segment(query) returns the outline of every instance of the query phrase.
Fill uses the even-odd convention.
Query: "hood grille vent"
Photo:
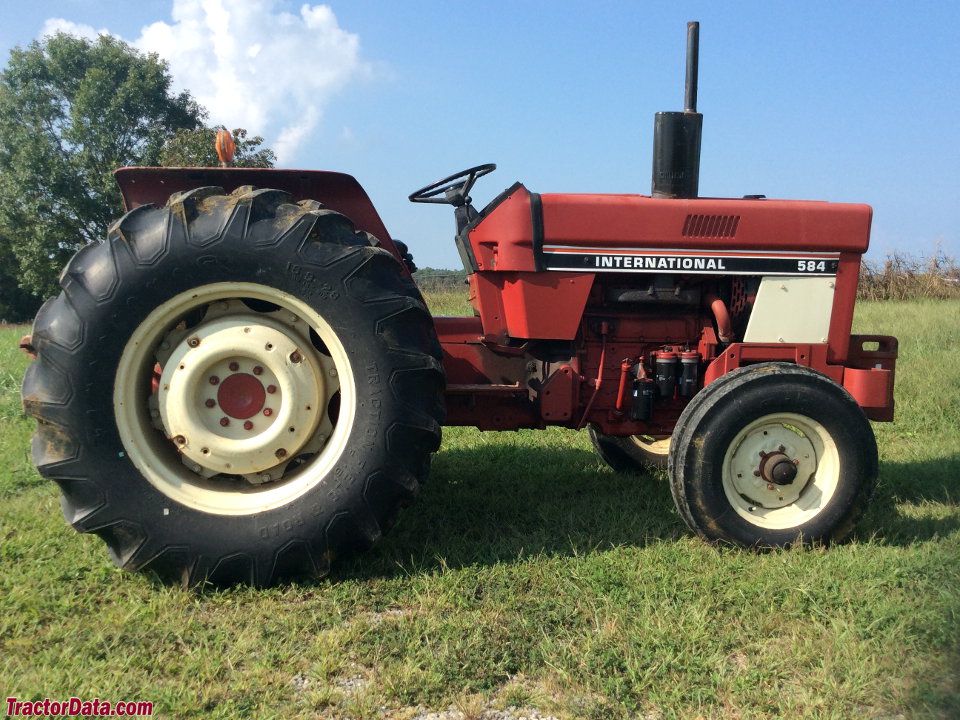
[[[740,220],[740,216],[726,215],[710,215],[692,214],[687,216],[682,232],[682,236],[689,237],[720,238],[735,238]]]

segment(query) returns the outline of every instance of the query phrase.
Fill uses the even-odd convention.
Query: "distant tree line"
[[[464,292],[467,281],[467,270],[438,269],[429,267],[419,268],[413,277],[419,288],[424,292],[432,293],[451,292]]]
[[[122,211],[121,198],[111,172],[124,166],[214,166],[219,164],[213,144],[217,127],[207,127],[208,112],[187,92],[173,93],[168,65],[155,54],[144,55],[118,39],[103,34],[94,41],[59,33],[13,51],[0,75],[0,319],[19,322],[30,318],[45,298],[58,291],[57,278],[64,264],[82,245],[103,240],[111,223]],[[233,129],[237,149],[235,164],[242,167],[273,167],[276,157],[259,136],[248,137],[245,128]]]
[[[889,253],[882,262],[865,260],[861,266],[858,289],[858,298],[862,300],[900,300],[920,298],[939,299],[960,298],[960,265],[939,247],[930,257],[920,257],[898,252]]]

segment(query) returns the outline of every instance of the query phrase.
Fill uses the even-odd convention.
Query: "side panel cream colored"
[[[743,342],[826,343],[828,334],[835,289],[835,277],[787,277],[768,276],[762,278]]]

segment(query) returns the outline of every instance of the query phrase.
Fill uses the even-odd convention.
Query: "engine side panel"
[[[834,299],[835,279],[831,277],[805,277],[767,276],[762,278],[743,338],[744,342],[826,343],[828,337]]]

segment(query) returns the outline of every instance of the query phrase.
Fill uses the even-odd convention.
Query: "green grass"
[[[875,425],[883,464],[875,500],[851,543],[824,551],[753,552],[712,548],[691,537],[675,513],[663,478],[616,476],[596,458],[584,433],[565,431],[494,433],[448,427],[429,483],[389,536],[370,554],[339,566],[329,580],[263,590],[187,591],[113,569],[99,540],[70,531],[60,516],[55,486],[36,477],[27,460],[30,424],[19,415],[18,384],[26,362],[13,347],[20,329],[0,330],[0,499],[0,692],[23,698],[70,697],[152,700],[160,717],[261,718],[415,718],[419,714],[456,707],[465,718],[480,718],[485,708],[515,707],[565,718],[954,718],[960,706],[960,449],[960,301],[861,304],[855,325],[859,331],[895,334],[900,338],[896,423]],[[462,294],[433,301],[435,313],[464,312]]]

